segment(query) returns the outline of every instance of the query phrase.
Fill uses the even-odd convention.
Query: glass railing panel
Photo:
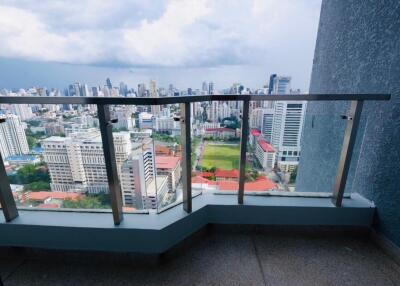
[[[192,106],[193,113],[192,120],[192,162],[193,166],[192,179],[192,189],[194,195],[201,193],[223,193],[228,194],[238,192],[240,150],[241,118],[241,112],[243,103],[238,101],[213,101],[209,102],[194,103]]]
[[[56,104],[20,104],[17,109],[11,105],[2,105],[2,117],[4,122],[0,123],[6,143],[1,150],[14,198],[19,209],[30,209],[59,210],[61,209],[110,211],[111,205],[104,159],[103,149],[98,120],[96,105]]]
[[[306,132],[312,133],[315,125],[334,126],[344,131],[345,121],[341,119],[340,112],[335,112],[336,115],[332,115],[330,110],[324,114],[320,112],[316,121],[316,115],[307,115],[307,101],[277,101],[273,102],[251,101],[250,106],[249,126],[250,128],[247,149],[245,195],[261,195],[274,194],[289,195],[296,192],[327,193],[332,193],[337,169],[328,166],[332,171],[331,180],[322,188],[311,189],[302,187],[298,188],[297,180],[301,169],[301,163],[303,159],[303,148],[308,148],[302,141],[302,135]],[[337,143],[332,151],[326,153],[339,159],[343,135],[335,138]],[[313,176],[301,177],[302,182],[299,186],[305,186],[304,181],[308,180],[310,185],[317,179]],[[312,166],[313,172],[317,178],[324,164]],[[312,154],[321,158],[321,163],[324,163],[324,154]],[[320,140],[320,144],[326,144],[326,140]]]

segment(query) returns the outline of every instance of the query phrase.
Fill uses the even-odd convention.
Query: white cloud
[[[110,63],[130,65],[154,65],[169,66],[204,65],[208,66],[237,63],[279,65],[286,66],[290,64],[303,65],[307,61],[311,64],[319,13],[320,0],[262,0],[242,1],[220,0],[184,0],[158,1],[159,6],[150,5],[148,1],[99,1],[91,0],[69,1],[35,1],[25,0],[20,2],[4,0],[0,6],[0,56],[60,62],[93,64]]]

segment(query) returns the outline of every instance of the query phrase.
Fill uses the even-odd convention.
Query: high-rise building
[[[300,156],[300,142],[302,131],[304,118],[306,107],[306,103],[302,101],[278,101],[275,103],[274,112],[272,134],[272,143],[278,152],[278,166],[284,171],[292,171],[298,164]]]
[[[19,116],[12,114],[5,115],[0,115],[0,151],[4,159],[12,155],[26,154],[29,153],[29,148],[25,132],[20,119]]]
[[[107,78],[106,80],[106,84],[109,89],[112,89],[113,86],[112,85],[110,78]]]
[[[120,95],[124,96],[126,97],[128,93],[128,86],[123,82],[121,82],[120,85],[120,90],[119,88]]]
[[[138,94],[137,92],[138,97],[146,97],[146,87],[144,83],[140,83],[139,85],[138,83]]]
[[[104,158],[103,148],[100,134],[97,130],[89,132],[83,132],[73,133],[68,137],[61,137],[55,136],[42,140],[42,146],[44,149],[44,160],[47,164],[52,181],[51,186],[52,191],[75,192],[104,193],[108,192],[108,184]],[[120,132],[118,133],[113,133],[117,166],[118,170],[123,162],[128,156],[130,152],[130,136],[128,132]]]
[[[202,84],[202,93],[203,95],[207,95],[208,93],[208,85],[206,81],[205,80]]]
[[[209,83],[208,94],[213,95],[214,93],[214,83],[212,82]]]
[[[12,106],[12,111],[15,115],[19,116],[21,121],[29,120],[30,119],[34,117],[34,115],[30,106],[31,105],[25,104],[15,104],[13,105]]]
[[[262,109],[262,119],[261,130],[262,134],[266,141],[270,143],[272,142],[273,124],[274,113],[274,109],[270,109],[266,108],[267,109]]]
[[[155,80],[151,80],[149,86],[150,97],[153,98],[158,98],[159,96],[157,88],[157,84]],[[152,105],[151,108],[152,113],[154,116],[158,116],[160,113],[160,105]]]
[[[289,94],[290,90],[291,78],[290,76],[278,76],[275,74],[274,74],[270,76],[269,94]]]
[[[163,199],[168,192],[168,177],[163,175],[157,176],[155,174],[155,165],[153,144],[151,139],[147,139],[144,142],[136,143],[131,154],[123,163],[121,167],[121,184],[123,205],[129,207],[133,207],[139,210],[144,209],[157,209],[162,203]]]

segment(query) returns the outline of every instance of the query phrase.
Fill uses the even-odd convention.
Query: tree
[[[296,182],[297,174],[297,166],[296,166],[293,171],[292,171],[290,175],[290,180],[288,181],[292,184]]]
[[[46,168],[42,168],[44,167],[40,165],[28,164],[18,169],[16,174],[10,175],[9,178],[11,184],[29,184],[33,182],[38,182],[40,181],[50,183],[51,180]]]
[[[50,190],[50,184],[49,182],[41,181],[36,181],[38,182],[33,182],[24,186],[24,191],[46,191]]]

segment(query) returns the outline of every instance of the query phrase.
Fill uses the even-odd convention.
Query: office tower
[[[274,79],[278,76],[275,74],[271,74],[270,77],[268,89],[268,94],[272,94],[272,93],[274,86]]]
[[[149,86],[150,97],[153,98],[157,98],[159,97],[157,89],[157,84],[155,80],[151,80]],[[160,113],[160,105],[152,105],[151,108],[152,113],[154,116],[158,116]]]
[[[208,85],[206,81],[205,80],[202,84],[202,94],[207,95],[208,93]]]
[[[97,97],[99,96],[99,91],[98,87],[92,87],[92,96]]]
[[[77,82],[76,83],[75,82],[73,86],[74,90],[74,95],[77,96],[82,96],[81,84]]]
[[[42,140],[42,146],[44,149],[44,160],[47,164],[52,181],[51,186],[51,191],[76,192],[101,193],[108,193],[108,186],[107,175],[105,166],[103,148],[100,133],[96,130],[88,130],[88,131],[72,133],[67,137],[61,137],[55,136]],[[130,152],[130,136],[128,132],[122,132],[118,133],[113,133],[117,166],[118,170],[122,163],[128,156]]]
[[[155,165],[153,144],[151,139],[146,139],[142,142],[136,143],[130,155],[123,163],[121,167],[121,184],[123,205],[129,207],[133,207],[139,210],[144,209],[157,209],[159,205],[161,206],[163,200],[168,191],[168,176],[155,176]]]
[[[112,85],[110,78],[107,78],[106,80],[106,84],[109,89],[112,89],[113,86]]]
[[[123,82],[121,82],[120,85],[120,90],[119,88],[120,95],[124,96],[126,97],[128,93],[128,88],[127,84],[126,84]]]
[[[302,132],[304,118],[306,107],[306,103],[302,101],[275,101],[272,134],[272,143],[279,153],[278,156],[278,166],[284,171],[292,171],[298,163],[300,155],[300,140]]]
[[[81,96],[85,97],[90,96],[89,89],[87,85],[88,84],[83,84],[82,86],[81,84],[80,91],[80,96]]]
[[[210,82],[209,85],[208,93],[211,95],[214,94],[214,83],[212,82]]]
[[[262,126],[261,131],[263,136],[267,142],[271,143],[272,139],[273,126],[274,110],[275,109],[262,109]]]
[[[289,76],[278,76],[275,74],[274,74],[270,76],[269,94],[289,94],[290,92],[291,77]]]
[[[111,91],[106,84],[102,89],[103,96],[106,97],[110,97],[111,95]]]
[[[20,154],[25,154],[29,153],[29,148],[23,126],[22,126],[20,118],[16,115],[12,114],[8,114],[6,115],[0,115],[0,151],[3,158],[7,158],[8,156]]]
[[[263,109],[261,108],[250,108],[249,117],[249,124],[250,128],[254,129],[258,129],[261,130],[263,121]]]
[[[144,83],[140,83],[139,85],[138,83],[138,97],[145,97],[146,95],[146,87]]]
[[[12,106],[12,113],[18,116],[19,116],[21,121],[25,121],[30,119],[34,117],[34,115],[30,106],[31,105],[25,104],[15,104],[13,105]]]

